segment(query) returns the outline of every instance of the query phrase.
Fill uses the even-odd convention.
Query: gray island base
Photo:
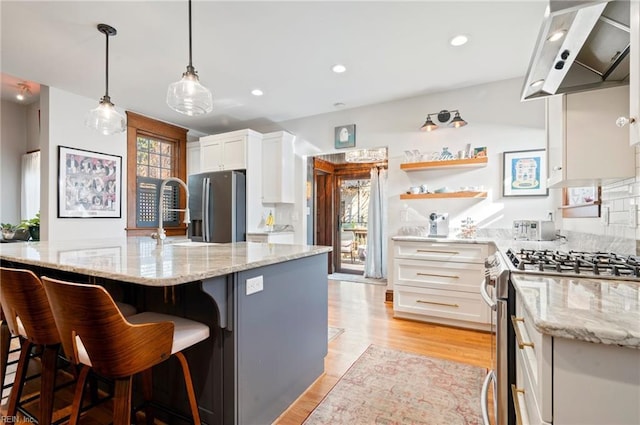
[[[327,352],[328,312],[327,274],[326,269],[328,247],[245,243],[174,246],[170,243],[160,248],[144,238],[129,238],[123,240],[52,243],[47,242],[4,244],[0,247],[0,260],[3,266],[29,268],[39,274],[85,283],[103,283],[116,297],[133,304],[141,311],[155,311],[183,316],[206,323],[211,329],[211,337],[186,352],[190,366],[203,422],[211,424],[269,425],[324,372],[324,358]],[[189,411],[177,363],[167,362],[154,369],[154,399],[184,412]]]

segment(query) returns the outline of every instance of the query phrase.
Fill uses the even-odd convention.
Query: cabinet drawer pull
[[[453,251],[447,251],[435,250],[431,250],[417,249],[417,252],[422,253],[434,253],[451,254],[455,255],[459,254],[459,252]]]
[[[512,397],[513,399],[515,411],[516,419],[516,425],[521,425],[523,424],[522,417],[522,413],[519,399],[518,394],[520,393],[524,394],[526,390],[518,388],[513,384],[511,384]]]
[[[453,307],[458,308],[459,306],[458,304],[450,303],[445,303],[437,302],[422,300],[417,300],[416,302],[420,303],[436,305]]]
[[[532,342],[525,342],[521,333],[518,325],[517,322],[521,322],[524,323],[524,318],[511,315],[511,319],[514,329],[518,346],[520,349],[524,349],[524,347],[529,347],[534,348],[534,343]]]
[[[459,276],[453,275],[434,274],[421,272],[416,272],[417,275],[422,276],[441,277],[457,279],[459,279]]]

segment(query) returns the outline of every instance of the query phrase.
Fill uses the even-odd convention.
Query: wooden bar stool
[[[42,279],[60,335],[63,347],[73,363],[81,365],[69,425],[78,424],[86,377],[90,369],[103,376],[115,380],[113,425],[130,425],[131,413],[132,376],[141,372],[150,371],[151,367],[166,360],[173,354],[178,359],[183,371],[193,422],[200,425],[200,418],[188,364],[184,355],[181,351],[209,337],[209,327],[201,323],[179,317],[156,313],[146,312],[125,318],[119,311],[109,293],[102,286],[78,284],[43,277]],[[150,399],[150,373],[146,372],[143,377],[145,399]]]
[[[0,267],[0,300],[5,318],[9,329],[13,335],[19,335],[21,340],[21,348],[14,381],[9,398],[7,410],[7,416],[11,417],[16,416],[26,376],[31,350],[36,345],[42,348],[41,360],[40,395],[40,407],[38,421],[40,425],[50,425],[53,409],[54,389],[56,369],[56,363],[61,341],[48,300],[40,279],[31,271]]]

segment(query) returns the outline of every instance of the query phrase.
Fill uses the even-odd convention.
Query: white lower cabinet
[[[484,260],[488,254],[488,245],[481,244],[417,241],[393,241],[394,258],[393,262],[394,316],[396,317],[477,329],[489,329],[491,316],[489,308],[481,297],[479,289],[484,276]]]
[[[540,333],[533,326],[533,321],[521,304],[517,301],[514,322],[516,333],[516,383],[512,388],[516,413],[523,424],[586,425],[640,425],[640,350],[635,349],[548,336]]]

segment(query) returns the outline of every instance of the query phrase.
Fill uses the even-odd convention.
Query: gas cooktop
[[[525,271],[554,275],[568,275],[584,277],[604,277],[614,279],[636,280],[640,281],[640,256],[623,255],[607,252],[558,251],[550,250],[530,250],[526,249],[516,250],[508,249],[506,255],[509,261],[520,271]]]

